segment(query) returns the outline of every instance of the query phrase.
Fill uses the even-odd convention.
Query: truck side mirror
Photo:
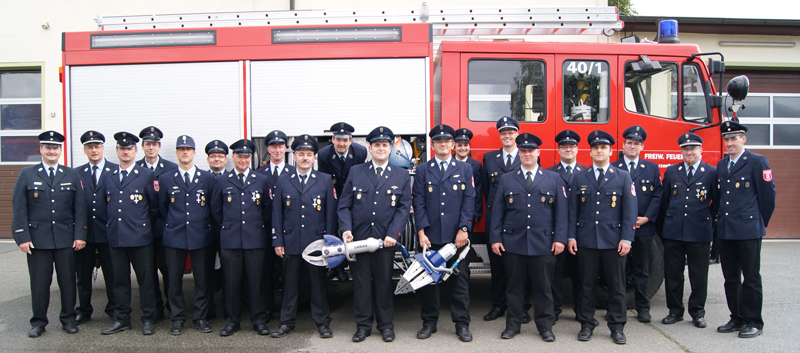
[[[725,71],[725,62],[723,61],[718,61],[711,58],[709,58],[708,61],[708,65],[709,75],[711,76],[718,73],[724,73]]]

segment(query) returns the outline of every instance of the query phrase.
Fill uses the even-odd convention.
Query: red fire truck
[[[623,27],[614,7],[584,8],[440,9],[424,7],[415,9],[258,12],[114,17],[98,18],[98,31],[63,33],[64,129],[68,137],[64,155],[65,165],[85,164],[78,137],[90,128],[109,135],[119,131],[138,132],[143,126],[156,125],[164,131],[163,151],[174,150],[173,137],[188,133],[201,145],[215,138],[230,142],[247,137],[259,142],[269,130],[279,129],[291,136],[307,133],[318,136],[322,145],[330,141],[329,125],[344,120],[356,127],[357,143],[376,125],[387,125],[411,147],[409,162],[424,161],[429,155],[427,131],[438,123],[473,130],[472,157],[480,161],[484,153],[501,148],[495,122],[504,115],[518,119],[522,132],[531,132],[542,138],[541,165],[546,168],[558,162],[554,137],[560,130],[571,129],[584,136],[594,129],[604,129],[621,140],[622,130],[637,123],[650,132],[643,157],[664,167],[682,160],[676,141],[679,135],[693,130],[705,139],[705,161],[713,164],[722,157],[722,143],[715,126],[721,122],[721,101],[712,83],[712,76],[724,70],[723,62],[708,58],[697,45],[670,43],[621,43],[529,42],[523,35],[589,34],[602,41]],[[663,278],[660,240],[651,263],[652,295]],[[588,144],[581,144],[577,162],[589,166]],[[197,161],[202,169],[205,156],[199,148]],[[475,228],[479,238],[484,232],[482,223]],[[485,246],[478,251],[488,263]],[[170,151],[161,155],[173,160]],[[106,151],[113,161],[113,148]]]

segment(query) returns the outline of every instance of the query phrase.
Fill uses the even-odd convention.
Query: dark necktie
[[[445,170],[446,162],[441,162],[440,167],[440,171],[442,176],[444,176],[445,172]]]
[[[630,162],[629,165],[630,166],[629,169],[630,174],[632,175],[635,169],[635,164],[634,162]]]
[[[734,161],[732,160],[731,160],[729,165],[728,168],[729,172],[733,167],[734,165]]]
[[[244,180],[244,174],[242,173],[238,173],[239,180],[240,184],[240,186],[243,186]]]
[[[529,188],[530,189],[532,185],[532,173],[533,172],[529,171],[526,173],[527,177],[526,179],[527,183],[527,188]]]
[[[93,188],[95,188],[97,187],[97,183],[96,172],[98,168],[97,166],[92,166],[92,172],[91,176],[92,178],[92,182]]]
[[[567,166],[566,169],[566,171],[568,179],[571,179],[572,173],[572,168],[571,166]]]
[[[51,184],[54,180],[54,169],[53,167],[49,167],[49,178],[51,182]]]
[[[382,171],[383,169],[381,167],[377,167],[376,170],[376,182],[379,182],[381,177]]]
[[[693,166],[690,166],[689,169],[688,175],[688,179],[690,182],[693,176]]]
[[[303,188],[304,190],[305,184],[306,175],[299,175],[300,179],[301,191]]]
[[[276,166],[273,168],[273,172],[272,175],[273,181],[276,181],[278,177],[278,166]]]
[[[186,186],[189,187],[191,182],[189,177],[189,173],[187,171],[184,175],[184,181]]]
[[[506,172],[510,170],[511,169],[512,159],[512,158],[510,154],[508,154],[505,168],[506,168]]]
[[[128,171],[126,170],[124,170],[120,173],[122,174],[121,183],[122,184],[124,183],[127,176],[128,176]]]
[[[604,178],[604,170],[602,168],[598,168],[598,170],[599,174],[597,179],[598,187],[599,187],[601,183]]]
[[[340,158],[339,158],[341,163],[343,164],[341,165],[344,165],[346,161],[346,158],[344,156],[340,156]]]
[[[150,170],[154,172],[155,168],[156,167],[152,166],[151,165]]]

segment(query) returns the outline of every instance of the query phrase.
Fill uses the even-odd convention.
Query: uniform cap
[[[344,122],[339,122],[332,125],[330,129],[333,133],[333,137],[338,138],[344,138],[342,139],[350,138],[355,130],[353,126]]]
[[[643,142],[647,139],[647,134],[644,128],[638,125],[634,125],[624,130],[623,134],[623,138]]]
[[[615,140],[612,135],[604,131],[600,130],[596,130],[591,132],[587,138],[587,141],[590,146],[600,145],[604,144],[609,145],[615,145]]]
[[[302,134],[304,135],[297,136],[292,143],[291,147],[293,151],[306,150],[312,150],[315,154],[318,150],[318,146],[317,141],[313,136],[306,134]]]
[[[541,139],[533,134],[528,133],[524,133],[517,136],[515,141],[518,146],[519,150],[529,150],[538,149],[542,143]]]
[[[496,127],[498,131],[501,131],[509,129],[519,130],[519,124],[515,118],[509,117],[506,116],[501,118],[497,121]]]
[[[155,126],[148,126],[140,131],[139,136],[143,141],[159,142],[163,137],[163,132]]]
[[[50,130],[40,133],[38,137],[40,144],[46,145],[61,146],[65,140],[65,137],[61,134],[55,131]]]
[[[368,143],[378,142],[385,141],[390,142],[394,140],[394,134],[388,127],[380,126],[374,129],[367,135],[366,139]]]
[[[195,143],[192,137],[191,137],[187,135],[182,135],[178,137],[176,144],[176,148],[186,147],[190,148],[195,149]]]
[[[233,154],[246,155],[252,155],[255,151],[256,147],[254,143],[247,139],[240,139],[229,146]]]
[[[114,135],[116,142],[117,147],[128,148],[134,146],[139,142],[139,138],[135,135],[128,132],[119,132]]]
[[[694,133],[688,132],[690,133],[685,133],[681,135],[678,139],[678,143],[680,147],[697,146],[702,146],[703,140],[700,136]]]
[[[452,127],[444,124],[440,124],[431,129],[428,135],[433,140],[448,140],[454,138],[455,132]]]
[[[461,128],[457,130],[456,129],[454,140],[456,142],[464,142],[469,143],[473,136],[473,132],[466,128]]]
[[[580,142],[581,138],[580,138],[579,134],[574,131],[570,130],[564,130],[557,134],[555,138],[555,142],[559,145],[564,144],[569,144],[576,145]]]
[[[85,132],[85,133],[81,135],[80,140],[83,145],[102,144],[105,142],[105,138],[103,134],[97,131],[91,130]]]
[[[744,134],[748,131],[748,127],[744,125],[734,121],[726,121],[720,125],[720,130],[723,138],[728,137],[733,137],[740,134]]]
[[[267,134],[265,138],[265,145],[282,144],[286,145],[288,139],[287,135],[283,132],[279,130],[274,130]]]
[[[208,155],[212,153],[222,153],[226,155],[227,155],[229,151],[228,147],[223,141],[219,140],[212,140],[206,145],[205,149],[205,153]]]

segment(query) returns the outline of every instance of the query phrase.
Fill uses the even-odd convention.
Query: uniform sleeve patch
[[[566,190],[564,186],[562,186],[562,192],[565,198],[567,198]]]
[[[336,190],[337,189],[333,188],[333,193],[334,199],[337,199],[338,201],[337,192],[336,194]]]
[[[159,192],[160,188],[159,186],[159,182],[156,180],[154,180],[153,183],[154,190],[157,192]]]
[[[773,180],[773,176],[771,168],[766,170],[762,170],[762,174],[763,180],[767,182],[771,182]]]
[[[630,191],[631,189],[631,194],[634,196],[636,196],[635,184],[633,182],[631,185]]]

